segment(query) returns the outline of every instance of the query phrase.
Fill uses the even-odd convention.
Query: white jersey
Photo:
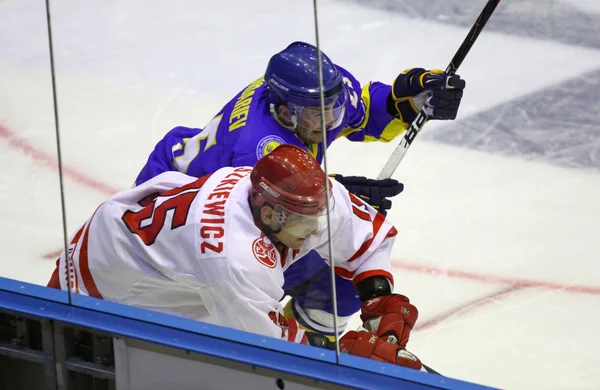
[[[63,253],[59,261],[60,286],[64,290],[68,289],[65,269],[70,269],[72,291],[87,295],[296,342],[305,342],[304,331],[300,330],[294,320],[286,321],[282,315],[283,309],[280,301],[283,297],[284,270],[313,248],[327,260],[329,256],[326,231],[307,240],[301,250],[280,252],[255,225],[248,202],[251,167],[222,168],[212,175],[197,179],[178,172],[166,172],[135,188],[117,193],[100,206],[93,215],[69,240],[69,266]],[[371,276],[382,275],[392,280],[389,257],[396,230],[382,215],[348,192],[338,183],[332,180],[332,193],[335,204],[331,216],[335,271],[341,276],[357,282]]]

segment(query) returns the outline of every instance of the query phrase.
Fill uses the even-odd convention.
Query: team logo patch
[[[271,135],[265,137],[261,139],[257,146],[256,153],[258,160],[271,152],[277,147],[282,144],[287,143],[280,137]]]
[[[277,261],[277,251],[274,245],[266,238],[264,234],[260,234],[262,235],[254,241],[252,245],[253,254],[258,261],[269,268],[275,268]]]

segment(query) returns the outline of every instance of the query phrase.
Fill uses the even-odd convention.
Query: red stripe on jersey
[[[176,195],[190,189],[200,189],[210,177],[213,174],[208,174],[198,179],[183,186],[177,187],[164,192],[159,195],[165,197],[167,196]]]
[[[88,247],[89,230],[94,216],[92,216],[89,223],[84,235],[82,245],[79,254],[79,266],[80,272],[82,276],[83,283],[87,291],[89,296],[102,299],[103,298],[98,289],[89,268]]]
[[[288,325],[288,335],[287,340],[292,342],[296,342],[295,341],[298,331],[298,325],[295,319],[287,319]]]
[[[371,215],[367,212],[363,210],[361,210],[361,206],[366,208],[366,206],[364,202],[358,199],[354,194],[350,193],[349,194],[352,203],[358,207],[352,207],[353,213],[358,217],[366,221],[371,221]]]
[[[59,277],[59,263],[60,259],[58,259],[56,263],[56,267],[53,272],[49,281],[47,285],[47,287],[58,289],[60,290],[61,289]]]
[[[309,345],[308,338],[307,340],[306,332],[305,332],[302,337],[299,343],[302,344]]]
[[[73,238],[69,247],[73,245],[73,250],[70,256],[68,251],[65,255],[66,265],[65,263],[64,280],[68,290],[69,289],[76,292],[78,289],[79,284],[77,278],[77,273],[75,272],[74,263],[72,260],[72,256],[73,256],[85,227],[85,223],[77,232]],[[69,286],[69,271],[71,275],[71,286]],[[57,268],[59,262],[57,260]]]
[[[340,267],[334,267],[335,273],[343,278],[350,280],[352,280],[354,276],[354,272],[348,270]]]
[[[398,232],[395,227],[392,227],[389,231],[387,235],[386,234],[386,238],[396,237],[394,236],[396,236]]]
[[[385,218],[381,213],[377,213],[373,222],[373,237],[367,240],[363,243],[359,249],[347,262],[351,262],[355,260],[364,254],[369,248],[384,222]]]
[[[79,239],[81,236],[85,226],[85,224],[84,224],[75,235],[72,240],[71,243],[71,245],[76,244]]]
[[[292,261],[296,258],[300,251],[301,250],[295,249],[293,249],[290,255],[289,250],[289,249],[287,246],[282,257],[281,255],[281,264],[282,268],[284,267],[287,261],[287,257],[289,256],[291,257],[290,260]]]
[[[393,288],[394,282],[393,275],[390,273],[386,271],[382,270],[369,270],[371,271],[366,271],[359,274],[354,277],[352,281],[354,286],[355,285],[368,278],[376,276],[382,276],[387,278],[391,283]]]

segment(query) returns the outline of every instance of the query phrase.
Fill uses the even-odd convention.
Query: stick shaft
[[[429,119],[424,106],[405,132],[404,136],[382,169],[377,178],[379,180],[391,177],[404,157],[408,149],[418,134],[422,129]],[[489,19],[494,11],[500,0],[488,0],[485,6],[469,32],[447,67],[445,72],[450,75],[455,74],[458,68],[462,63]]]

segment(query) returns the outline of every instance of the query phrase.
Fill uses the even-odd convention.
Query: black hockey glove
[[[362,199],[378,211],[385,216],[393,203],[388,198],[399,194],[404,190],[404,185],[393,179],[375,180],[360,176],[343,176],[339,174],[330,175],[340,183],[351,193]]]
[[[430,120],[452,120],[456,118],[466,83],[457,75],[449,76],[440,70],[426,70],[422,68],[413,68],[404,71],[398,76],[392,85],[392,91],[388,97],[387,108],[388,112],[407,123],[411,123],[424,105]]]

